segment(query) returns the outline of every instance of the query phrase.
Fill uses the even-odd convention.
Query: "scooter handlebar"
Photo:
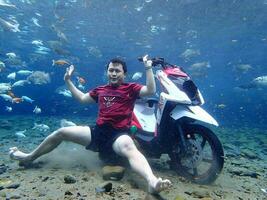
[[[161,66],[163,67],[165,63],[164,58],[160,57],[156,57],[154,58],[148,59],[152,61],[152,66],[162,65]],[[145,56],[141,57],[138,57],[138,61],[143,62],[143,57]]]

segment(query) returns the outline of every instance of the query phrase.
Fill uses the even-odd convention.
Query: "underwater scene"
[[[236,200],[260,200],[267,199],[267,9],[267,0],[75,0],[0,0],[0,199],[92,199],[107,200],[116,199],[139,200],[161,199],[168,200],[192,200],[196,199],[211,200],[223,199]],[[64,80],[66,69],[73,64],[75,68],[71,78],[73,85],[80,91],[85,94],[98,86],[108,84],[107,66],[112,58],[119,58],[126,62],[128,70],[124,81],[147,85],[147,70],[142,62],[145,54],[154,62],[152,68],[156,83],[156,91],[152,96],[155,106],[152,114],[158,122],[156,129],[150,135],[139,125],[132,135],[137,147],[146,156],[155,176],[170,180],[171,185],[156,194],[148,192],[146,180],[131,168],[128,162],[118,164],[113,168],[100,157],[97,152],[89,151],[82,146],[68,141],[63,142],[50,152],[28,164],[23,163],[19,158],[27,154],[17,155],[13,153],[31,153],[46,138],[61,128],[68,127],[95,125],[98,114],[98,104],[82,104],[72,93]],[[168,111],[167,104],[162,104],[165,98],[172,102],[171,93],[165,95],[161,94],[174,87],[185,95],[186,101],[173,100],[175,109]],[[173,129],[170,125],[174,120],[179,124],[179,133],[186,132],[180,140],[166,135]],[[162,109],[172,117],[159,118]],[[155,128],[156,124],[147,121],[147,127]],[[205,160],[210,167],[205,171],[205,166],[201,166]]]

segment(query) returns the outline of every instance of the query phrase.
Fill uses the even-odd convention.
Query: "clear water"
[[[43,122],[41,118],[55,116],[60,119],[65,117],[76,122],[86,124],[85,117],[94,122],[97,110],[95,105],[81,105],[73,99],[58,93],[64,86],[63,78],[65,71],[65,67],[59,66],[52,66],[52,60],[64,59],[76,66],[76,73],[73,80],[77,84],[76,77],[81,76],[86,80],[84,93],[98,85],[106,83],[105,71],[108,60],[114,57],[122,57],[128,65],[128,81],[134,81],[130,78],[136,72],[144,72],[143,64],[138,62],[137,57],[148,54],[152,57],[157,56],[163,57],[170,63],[182,66],[195,82],[204,96],[205,102],[204,108],[217,120],[222,127],[236,127],[233,133],[243,135],[238,130],[243,128],[247,134],[254,128],[253,132],[260,137],[266,133],[267,115],[267,84],[247,89],[238,87],[243,85],[248,86],[256,77],[267,76],[267,0],[261,0],[122,0],[118,1],[110,0],[101,1],[97,0],[52,0],[48,1],[28,0],[7,0],[2,2],[10,5],[0,5],[0,18],[12,24],[19,24],[19,30],[0,24],[0,83],[13,83],[19,80],[25,80],[29,76],[17,75],[15,80],[7,78],[9,74],[20,70],[41,71],[49,74],[50,82],[45,84],[36,84],[32,83],[19,87],[12,87],[12,91],[16,97],[27,96],[35,101],[31,103],[25,102],[17,103],[12,103],[0,98],[1,131],[10,134],[4,123],[9,122],[13,123],[12,118],[16,121],[22,116],[27,116],[31,119],[30,124],[11,128],[12,132],[25,129],[31,129],[33,122]],[[231,137],[220,136],[224,143],[228,142],[237,147],[241,146],[235,141],[230,141]],[[36,105],[43,111],[37,115],[32,112]],[[52,121],[45,121],[55,129],[59,126]],[[266,153],[266,146],[262,143],[263,150],[258,153],[262,156]],[[144,76],[136,81],[145,84]],[[5,106],[12,107],[12,111],[8,112]],[[15,57],[7,53],[15,53]],[[261,141],[267,141],[265,136]],[[79,117],[84,117],[79,122]]]
[[[16,82],[6,78],[7,75],[20,69],[48,72],[52,81],[48,84],[40,85],[28,84],[22,87],[12,88],[13,93],[19,97],[23,95],[30,97],[35,100],[33,104],[22,103],[18,104],[11,104],[0,98],[0,111],[2,115],[25,114],[32,115],[32,111],[37,104],[42,110],[42,115],[55,115],[70,114],[77,112],[82,115],[88,115],[88,110],[84,111],[84,106],[80,106],[71,99],[60,95],[55,92],[58,87],[64,85],[63,77],[65,68],[52,66],[52,60],[66,59],[76,66],[76,72],[86,80],[85,90],[89,90],[97,85],[106,83],[104,71],[105,65],[109,59],[118,56],[124,58],[128,65],[129,71],[129,81],[134,73],[143,70],[142,64],[137,61],[137,57],[146,53],[152,56],[163,56],[168,62],[182,66],[190,74],[201,90],[206,101],[205,108],[221,123],[251,123],[259,125],[266,125],[266,87],[246,90],[238,90],[237,86],[247,84],[255,78],[267,74],[266,65],[266,51],[267,45],[266,30],[267,16],[266,12],[267,6],[266,2],[262,0],[252,1],[220,1],[214,0],[202,1],[198,0],[192,1],[187,0],[137,1],[50,1],[46,2],[29,0],[22,1],[9,1],[18,8],[0,6],[1,18],[13,24],[19,24],[20,33],[2,29],[0,33],[0,61],[5,62],[6,68],[0,72],[1,83]],[[10,52],[14,52],[18,58],[13,62],[6,56]],[[191,67],[194,63],[208,62],[210,66],[205,65],[199,68]],[[11,106],[14,110],[9,113],[5,111],[5,106]],[[187,49],[194,50],[188,56],[182,56]],[[249,69],[239,69],[239,65],[250,65]],[[40,40],[43,44],[31,44],[35,40]],[[27,77],[17,75],[16,81]],[[95,107],[88,106],[89,111]],[[144,79],[140,79],[139,82],[144,83]],[[74,104],[73,108],[68,106]]]

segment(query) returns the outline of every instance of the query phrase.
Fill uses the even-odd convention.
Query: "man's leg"
[[[148,184],[148,191],[151,193],[158,193],[163,190],[169,187],[170,187],[171,183],[169,180],[162,180],[161,178],[157,178],[153,173],[149,164],[144,156],[136,147],[132,139],[127,135],[123,135],[119,137],[118,137],[114,143],[113,144],[113,150],[118,154],[122,156],[124,156],[128,158],[130,165],[134,171],[135,171],[147,180]]]
[[[38,158],[39,157],[47,153],[48,153],[54,149],[63,141],[70,141],[81,145],[86,146],[91,142],[91,132],[89,127],[87,126],[71,126],[69,127],[64,127],[57,130],[52,133],[44,139],[44,140],[36,149],[29,153],[24,153],[20,151],[19,151],[17,147],[14,147],[10,148],[10,150],[9,154],[12,159],[18,160],[23,163],[31,162]]]

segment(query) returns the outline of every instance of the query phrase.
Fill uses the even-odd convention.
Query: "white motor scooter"
[[[135,104],[131,130],[133,137],[140,149],[147,157],[158,158],[163,154],[168,154],[170,159],[169,163],[171,168],[176,171],[180,175],[195,183],[204,184],[208,184],[214,181],[223,168],[224,160],[224,154],[221,142],[213,132],[202,124],[210,124],[218,127],[217,121],[201,107],[205,102],[199,90],[187,74],[183,71],[181,67],[167,63],[163,58],[152,58],[152,67],[162,67],[156,73],[156,79],[160,85],[161,91],[158,98],[140,99]],[[142,62],[142,57],[138,59]]]

